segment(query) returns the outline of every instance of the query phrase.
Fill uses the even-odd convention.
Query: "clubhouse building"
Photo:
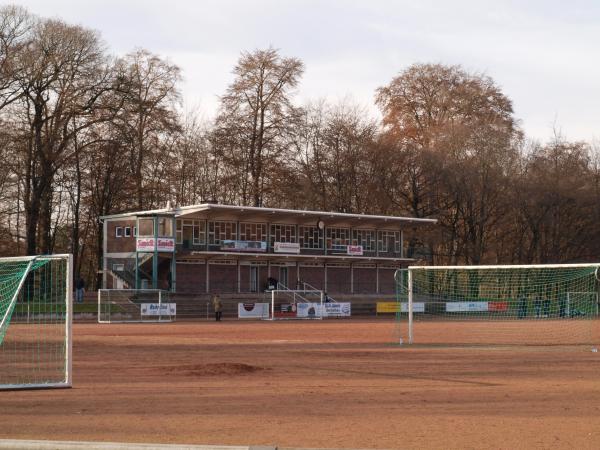
[[[196,205],[102,216],[104,237],[103,272],[103,287],[111,289],[128,288],[159,288],[181,293],[257,293],[278,284],[294,289],[308,286],[333,294],[382,294],[394,292],[394,271],[412,263],[407,236],[415,237],[421,227],[437,223],[435,219],[430,219],[224,205],[207,203]]]

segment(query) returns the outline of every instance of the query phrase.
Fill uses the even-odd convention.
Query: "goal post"
[[[270,307],[268,320],[289,319],[322,319],[324,315],[324,292],[319,290],[302,290],[280,289],[269,290],[270,300]]]
[[[400,323],[400,339],[409,343],[488,345],[548,345],[591,346],[594,350],[600,339],[600,322],[598,314],[599,264],[559,264],[553,265],[457,266],[411,266],[401,274],[399,270],[395,275],[397,298],[400,303],[397,317]]]
[[[98,292],[98,323],[125,323],[148,322],[171,322],[176,320],[176,304],[171,302],[169,291],[157,289],[100,289]]]
[[[26,257],[0,258],[0,389],[64,388],[72,386],[72,255],[44,255]]]

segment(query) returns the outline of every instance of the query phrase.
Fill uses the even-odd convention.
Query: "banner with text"
[[[141,315],[146,316],[176,316],[176,303],[141,303]]]
[[[351,317],[351,303],[347,302],[342,302],[340,303],[324,303],[321,307],[321,303],[298,303],[296,312],[298,317]]]
[[[269,311],[270,303],[238,303],[238,318],[269,318]]]
[[[446,302],[446,312],[488,312],[488,302],[480,301],[475,302]]]
[[[376,307],[376,313],[396,313],[400,312],[404,313],[408,313],[408,302],[377,302]],[[413,313],[425,313],[425,303],[421,302],[413,302]]]
[[[299,243],[281,242],[275,242],[273,248],[274,252],[277,253],[287,253],[300,254],[300,247]]]

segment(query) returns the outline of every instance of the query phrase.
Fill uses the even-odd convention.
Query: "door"
[[[250,266],[250,292],[258,292],[258,267],[256,266]]]
[[[286,287],[288,287],[288,267],[284,266],[279,268],[279,282],[285,286]]]

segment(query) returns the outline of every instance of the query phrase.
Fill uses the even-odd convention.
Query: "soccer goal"
[[[600,338],[600,323],[598,314],[599,264],[570,264],[564,265],[462,266],[411,267],[395,273],[397,298],[401,305],[398,309],[400,340],[406,343],[488,345],[590,346],[596,351]]]
[[[98,323],[105,323],[151,322],[171,322],[175,320],[176,316],[176,304],[170,301],[169,292],[164,290],[150,289],[100,289],[98,292]]]
[[[0,258],[0,389],[64,388],[72,385],[72,337],[71,333],[72,315],[72,260],[70,255],[50,255],[30,257]]]
[[[276,289],[268,292],[270,296],[270,308],[268,320],[287,319],[322,319],[324,314],[324,295],[323,291],[317,290],[302,290],[280,289]]]

